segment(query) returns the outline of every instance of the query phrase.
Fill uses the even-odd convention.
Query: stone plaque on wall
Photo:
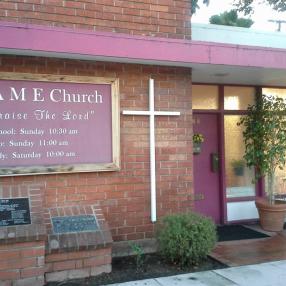
[[[8,199],[0,199],[0,227],[7,226],[9,226],[31,224],[30,210],[29,203],[29,199],[27,198],[10,198]]]
[[[62,233],[79,232],[94,231],[98,230],[98,226],[94,215],[80,215],[78,216],[73,216],[53,217],[52,220],[54,234],[55,233],[59,234]]]

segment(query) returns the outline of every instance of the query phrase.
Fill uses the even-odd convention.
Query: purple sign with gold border
[[[114,79],[83,77],[76,77],[44,75],[1,73],[0,78],[0,176],[42,173],[87,172],[106,170],[117,170],[119,166],[119,110],[118,81]]]

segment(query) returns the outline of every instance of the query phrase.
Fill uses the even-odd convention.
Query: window
[[[225,133],[225,156],[226,194],[227,198],[244,197],[255,196],[255,185],[253,184],[254,174],[254,170],[246,167],[243,157],[245,150],[243,139],[243,131],[242,126],[237,126],[237,122],[239,122],[241,115],[225,115],[224,119]]]
[[[205,109],[214,110],[218,109],[219,105],[218,86],[208,85],[193,85],[192,88],[192,103],[193,109]]]
[[[224,109],[227,110],[246,110],[248,106],[254,104],[255,100],[255,88],[251,87],[244,87],[230,86],[226,86],[228,87],[224,87]]]

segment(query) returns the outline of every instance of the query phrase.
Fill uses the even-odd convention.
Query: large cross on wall
[[[141,115],[149,116],[149,123],[150,129],[149,133],[150,141],[150,173],[151,181],[150,179],[151,189],[151,221],[155,223],[157,219],[156,210],[156,201],[157,203],[156,194],[156,165],[155,142],[155,116],[179,116],[180,112],[157,111],[155,111],[154,102],[154,79],[149,79],[149,110],[145,111],[132,111],[124,110],[123,113],[125,115],[138,115],[143,116]]]

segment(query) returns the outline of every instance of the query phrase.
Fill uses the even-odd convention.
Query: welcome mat
[[[269,237],[269,236],[265,234],[248,228],[241,225],[227,225],[223,226],[217,226],[218,242],[226,241],[241,240],[248,239],[252,239],[265,238]]]

